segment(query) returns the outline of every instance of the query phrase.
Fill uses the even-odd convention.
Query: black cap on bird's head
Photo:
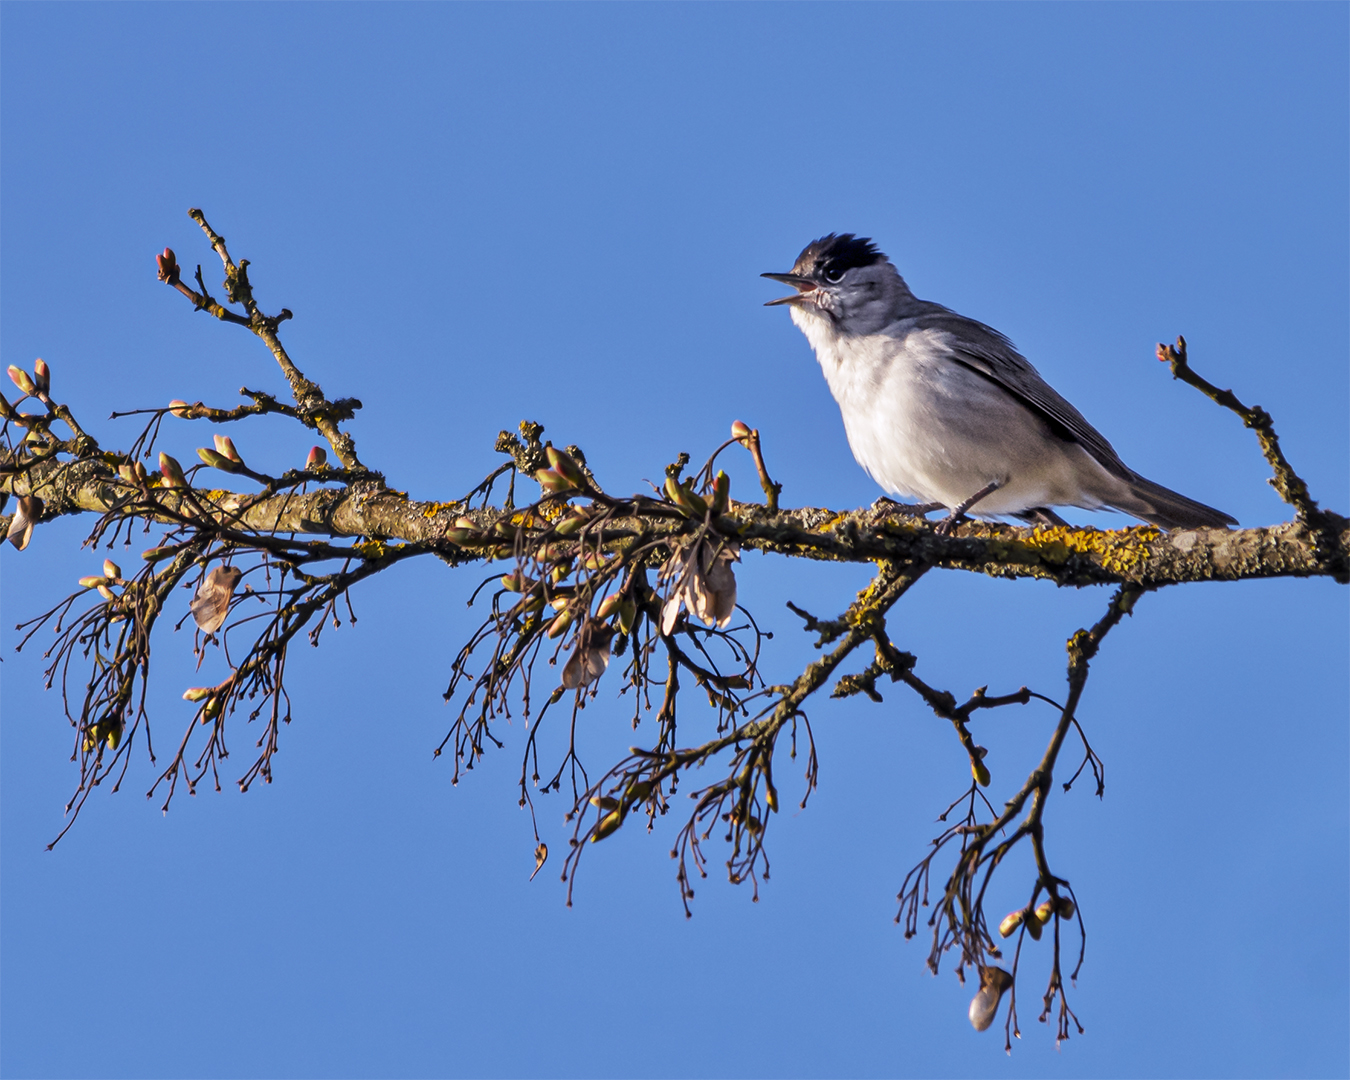
[[[854,268],[871,266],[886,259],[870,238],[861,238],[852,233],[838,234],[831,233],[807,245],[799,255],[790,273],[765,273],[760,276],[788,284],[799,290],[798,295],[781,298],[768,302],[767,306],[797,302],[805,293],[821,287],[839,283],[847,271]]]

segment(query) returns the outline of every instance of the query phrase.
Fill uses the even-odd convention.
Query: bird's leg
[[[1069,523],[1048,507],[1037,507],[1029,510],[1011,515],[1019,520],[1032,525],[1045,525],[1059,527],[1068,527]]]
[[[940,535],[948,535],[965,513],[983,499],[1004,485],[1001,481],[992,481],[972,496],[951,510],[948,516],[936,525],[936,532]]]
[[[936,510],[945,509],[945,505],[937,502],[932,503],[912,504],[903,503],[885,496],[880,496],[872,505],[872,509],[892,511],[911,516],[921,517]]]

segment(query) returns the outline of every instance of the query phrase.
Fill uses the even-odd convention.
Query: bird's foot
[[[933,503],[911,504],[901,502],[882,495],[872,505],[871,509],[903,514],[907,516],[922,517],[934,511],[946,508],[944,503]]]
[[[992,481],[982,489],[950,511],[949,515],[937,524],[935,531],[938,535],[944,536],[949,535],[964,516],[966,512],[986,497],[1003,486],[1002,481]]]

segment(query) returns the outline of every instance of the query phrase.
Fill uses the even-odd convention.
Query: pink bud
[[[35,359],[34,370],[34,379],[36,386],[37,392],[44,395],[48,393],[50,388],[50,370],[47,364],[41,358]]]
[[[731,432],[732,438],[745,445],[752,432],[750,428],[743,422],[738,420],[732,423]]]
[[[7,370],[10,378],[24,395],[33,395],[36,391],[36,386],[26,371],[14,365],[10,365]]]
[[[188,486],[187,482],[180,465],[174,458],[166,453],[162,452],[159,455],[159,463],[165,486],[172,488]]]
[[[217,434],[213,437],[217,452],[232,461],[242,463],[242,460],[237,452],[231,439],[227,436]]]
[[[320,468],[325,467],[327,463],[327,454],[325,449],[320,446],[314,446],[310,451],[307,458],[305,466],[307,470],[314,470]]]
[[[171,248],[166,247],[162,254],[156,256],[158,271],[158,279],[175,286],[179,282],[180,270],[177,264],[175,254]]]
[[[186,402],[180,399],[174,399],[169,404],[169,410],[172,415],[181,418],[188,418],[190,415],[191,406]]]

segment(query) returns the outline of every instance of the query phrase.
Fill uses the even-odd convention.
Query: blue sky
[[[1345,512],[1347,500],[1347,9],[1345,5],[5,5],[0,8],[0,346],[6,363],[50,362],[56,391],[112,446],[133,436],[109,411],[182,399],[231,404],[240,385],[283,392],[279,371],[256,340],[194,313],[154,279],[153,254],[167,244],[216,282],[216,263],[184,211],[199,205],[250,267],[263,307],[295,311],[284,338],[305,373],[366,405],[351,427],[367,457],[416,498],[453,498],[492,467],[495,432],[530,416],[559,443],[578,442],[612,490],[636,490],[682,450],[705,455],[739,416],[760,428],[786,504],[853,507],[879,494],[853,460],[818,367],[759,272],[785,269],[810,238],[846,229],[875,237],[917,292],[1002,329],[1141,473],[1258,525],[1286,520],[1251,433],[1156,364],[1153,343],[1185,333],[1198,370],[1273,413],[1286,450],[1324,504]],[[183,798],[161,817],[142,761],[118,795],[99,792],[56,852],[44,852],[74,782],[69,733],[34,650],[14,656],[12,625],[52,604],[102,557],[79,549],[87,522],[43,526],[28,552],[1,555],[4,659],[0,732],[0,1070],[7,1076],[1123,1076],[1345,1075],[1348,1067],[1347,607],[1344,587],[1297,581],[1186,588],[1146,598],[1097,659],[1081,714],[1108,771],[1104,802],[1079,787],[1051,802],[1051,853],[1082,899],[1091,939],[1074,1004],[1088,1031],[1057,1052],[1029,1002],[1013,1058],[966,1023],[967,988],[924,972],[925,949],[893,926],[894,894],[963,779],[961,748],[915,698],[816,703],[822,784],[807,810],[775,822],[773,875],[759,901],[713,875],[684,921],[667,852],[675,829],[625,830],[590,853],[571,911],[552,867],[531,883],[533,836],[511,790],[518,740],[455,788],[431,752],[452,716],[440,700],[479,574],[408,564],[357,592],[358,625],[291,659],[295,713],[270,787]],[[1101,613],[1106,594],[934,573],[895,612],[890,633],[938,686],[1061,690],[1065,637]],[[840,612],[866,571],[746,557],[741,597],[776,634],[770,668],[785,678],[813,654],[783,603]],[[1051,717],[1031,707],[980,721],[998,785],[1011,790],[1043,749]],[[188,641],[165,635],[152,704],[163,738],[187,721]],[[300,464],[309,442],[281,424],[238,432],[240,450],[270,465]],[[624,708],[587,709],[598,759],[632,742]],[[188,458],[204,436],[180,423],[164,445]],[[562,850],[562,805],[543,804],[545,838]],[[754,490],[739,462],[732,493]]]

